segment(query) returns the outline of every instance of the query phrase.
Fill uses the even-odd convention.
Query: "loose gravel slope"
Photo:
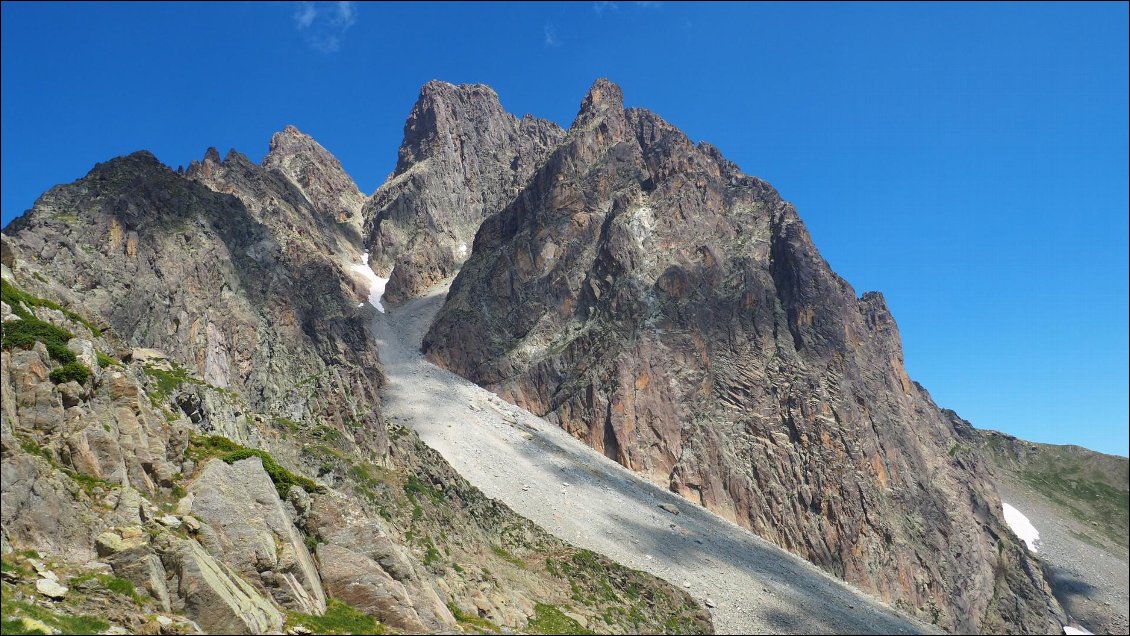
[[[411,427],[474,485],[567,542],[604,554],[627,566],[651,573],[687,590],[710,608],[718,633],[920,633],[932,631],[930,626],[914,621],[745,530],[643,480],[542,419],[500,400],[493,394],[426,361],[418,350],[423,336],[444,299],[447,284],[376,316],[373,327],[388,380],[383,394],[386,413],[395,424]],[[679,511],[677,515],[660,508],[660,503]]]

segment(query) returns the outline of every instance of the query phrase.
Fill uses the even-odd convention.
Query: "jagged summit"
[[[278,172],[299,188],[314,205],[318,212],[334,222],[348,224],[359,232],[361,224],[361,212],[365,199],[353,180],[334,156],[310,136],[292,125],[287,125],[283,131],[274,134],[271,139],[268,153],[262,161],[263,168]]]
[[[618,85],[604,78],[600,78],[595,81],[586,94],[581,103],[580,109],[571,127],[582,126],[598,117],[617,116],[622,116],[624,112],[622,91]]]
[[[455,85],[434,80],[424,86],[405,123],[396,169],[388,182],[381,186],[365,206],[364,214],[374,270],[390,278],[384,297],[395,303],[453,274],[469,254],[477,228],[484,218],[515,196],[540,162],[561,140],[565,133],[554,123],[533,117],[518,119],[504,110],[495,91],[481,84]]]

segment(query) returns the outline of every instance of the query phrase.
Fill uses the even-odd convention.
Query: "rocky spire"
[[[520,120],[504,110],[495,91],[482,84],[455,85],[437,80],[425,84],[407,119],[395,172],[366,205],[364,215],[369,232],[372,263],[378,274],[391,276],[384,299],[394,304],[452,274],[470,253],[476,232],[483,219],[501,209],[514,198],[536,168],[564,137],[563,131],[553,123],[528,116]]]
[[[622,91],[618,85],[604,78],[599,78],[593,84],[582,101],[579,112],[575,118],[571,128],[581,127],[599,118],[623,118],[624,112]]]
[[[338,160],[315,140],[292,125],[287,126],[272,136],[268,153],[261,164],[266,169],[276,171],[284,176],[304,194],[319,212],[337,222],[347,223],[359,228],[361,221],[361,212],[365,199],[350,176],[345,171]]]

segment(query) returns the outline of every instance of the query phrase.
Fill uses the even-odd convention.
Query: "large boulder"
[[[300,533],[291,521],[274,485],[258,457],[251,457],[230,464],[217,460],[209,461],[188,488],[190,499],[189,511],[215,530],[215,541],[207,543],[214,556],[231,565],[248,580],[257,582],[281,605],[307,614],[323,614],[326,607],[326,596],[320,581],[317,569]]]

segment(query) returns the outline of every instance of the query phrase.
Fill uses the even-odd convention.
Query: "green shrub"
[[[75,354],[66,347],[66,342],[75,336],[64,329],[33,317],[29,317],[16,321],[7,322],[3,326],[3,334],[0,338],[0,348],[7,350],[18,348],[28,350],[32,348],[36,342],[43,342],[52,358],[60,362],[67,363],[76,361]]]
[[[273,481],[280,497],[285,498],[292,486],[298,485],[308,492],[315,492],[323,489],[317,483],[305,477],[292,473],[278,464],[269,453],[261,450],[244,448],[223,457],[223,461],[230,464],[240,460],[252,457],[259,457],[265,470]]]
[[[298,485],[308,492],[324,492],[324,487],[309,478],[291,472],[280,465],[276,461],[268,452],[244,447],[222,436],[215,435],[211,436],[193,436],[185,456],[197,462],[212,458],[218,458],[229,464],[251,457],[259,457],[265,470],[275,485],[280,498],[285,498],[292,485]]]
[[[13,312],[23,320],[37,320],[29,309],[35,307],[43,307],[60,311],[68,318],[85,326],[96,336],[100,336],[102,332],[83,316],[71,310],[67,309],[52,301],[33,296],[17,288],[7,280],[0,279],[0,300],[9,305]]]
[[[535,616],[528,621],[527,629],[530,633],[539,634],[592,634],[593,632],[586,629],[573,619],[567,616],[556,606],[538,603],[535,606]]]
[[[83,384],[90,377],[91,373],[90,369],[81,363],[75,362],[70,362],[50,372],[49,376],[52,381],[58,384],[73,381]]]

